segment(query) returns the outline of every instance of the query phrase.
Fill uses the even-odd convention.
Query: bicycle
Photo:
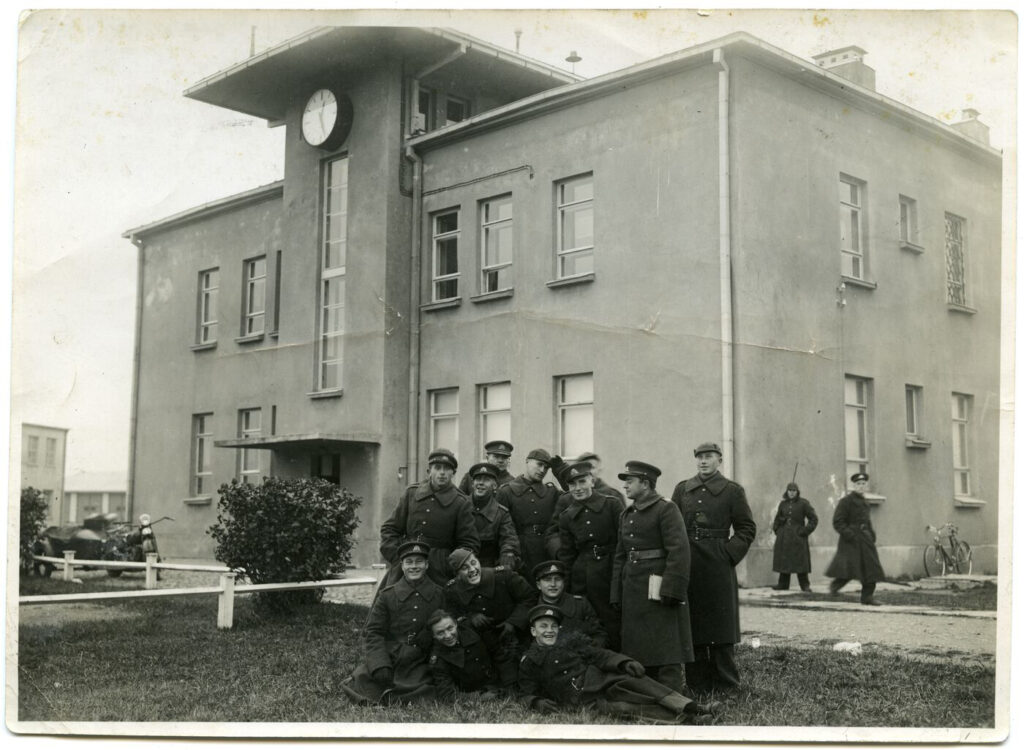
[[[960,574],[970,574],[973,566],[973,555],[969,544],[957,537],[957,527],[950,522],[938,527],[931,525],[926,526],[926,530],[934,534],[933,543],[924,550],[924,568],[927,576],[944,576],[948,572]],[[948,542],[948,549],[943,544],[943,531]]]

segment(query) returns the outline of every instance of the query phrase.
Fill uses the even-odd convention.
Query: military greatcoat
[[[506,686],[501,685],[498,670],[489,651],[482,638],[467,624],[458,624],[458,642],[451,647],[435,642],[429,661],[429,667],[439,700],[453,700],[457,692],[472,692],[488,690],[496,690]]]
[[[646,666],[666,665],[692,661],[694,656],[690,627],[690,608],[687,590],[691,574],[689,544],[678,508],[654,491],[649,491],[626,508],[620,519],[610,592],[610,603],[621,605],[621,651]],[[668,606],[650,598],[651,576],[662,576],[656,593],[682,601],[679,606]]]
[[[483,567],[498,567],[502,555],[509,554],[519,557],[520,553],[519,539],[509,511],[498,503],[494,492],[479,506],[476,499],[471,497],[473,518],[480,540],[479,561]]]
[[[538,591],[517,573],[500,567],[482,569],[480,582],[472,587],[459,578],[452,579],[445,588],[445,607],[457,620],[480,613],[492,618],[492,628],[510,621],[520,633],[528,630],[528,610],[535,602]]]
[[[878,555],[875,543],[876,537],[870,518],[869,506],[863,495],[855,491],[849,493],[838,502],[833,517],[833,526],[839,535],[836,553],[824,575],[839,579],[854,579],[867,583],[883,581],[885,576]]]
[[[559,493],[553,484],[541,482],[532,482],[522,475],[497,490],[497,502],[508,509],[518,534],[522,559],[521,570],[528,574],[536,565],[549,559],[546,547],[546,539],[551,531],[550,527]]]
[[[745,556],[756,535],[756,526],[742,486],[727,479],[717,471],[708,477],[695,476],[678,484],[673,491],[672,500],[681,511],[690,543],[691,561],[689,592],[690,612],[694,645],[736,644],[740,641],[738,585],[734,568]]]
[[[542,595],[537,598],[536,605],[544,604],[557,607],[562,611],[561,632],[579,632],[586,636],[592,645],[599,648],[608,648],[608,633],[594,608],[586,598],[580,595],[563,592],[557,601],[552,602],[545,600]]]
[[[810,502],[798,494],[795,498],[790,499],[785,493],[773,521],[773,531],[776,535],[773,553],[773,568],[775,572],[791,574],[809,573],[811,568],[808,537],[818,525],[818,518]]]

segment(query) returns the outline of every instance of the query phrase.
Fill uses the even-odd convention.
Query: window
[[[969,459],[969,422],[972,397],[966,394],[952,393],[952,436],[953,456],[954,496],[971,496],[971,473]]]
[[[413,117],[412,131],[414,133],[427,131],[430,127],[431,119],[430,115],[432,98],[431,91],[427,89],[419,89],[417,99],[417,110]]]
[[[917,203],[914,199],[901,195],[899,197],[900,218],[899,223],[899,239],[903,243],[918,245],[918,232]]]
[[[577,455],[585,451],[593,449],[594,435],[593,373],[588,373],[556,378],[556,391],[559,454],[565,456]]]
[[[593,174],[588,174],[560,182],[556,186],[557,230],[557,277],[562,278],[593,272],[594,230],[593,197]]]
[[[198,318],[197,344],[209,344],[217,341],[217,307],[219,287],[219,269],[214,268],[199,272]]]
[[[866,236],[864,230],[862,212],[865,188],[863,183],[847,176],[840,176],[840,230],[841,252],[841,274],[856,279],[865,279]]]
[[[907,384],[905,388],[906,416],[906,437],[913,439],[921,439],[921,423],[923,391],[923,387]]]
[[[271,334],[275,335],[279,332],[280,319],[281,291],[282,251],[278,250],[275,256],[273,298],[273,310]]]
[[[261,473],[261,451],[257,449],[241,448],[239,452],[238,478],[243,482],[252,483],[258,480]],[[262,431],[261,408],[239,410],[238,437],[243,438],[250,438],[259,437]]]
[[[44,465],[47,467],[55,467],[56,463],[57,439],[48,436],[45,440],[45,452]]]
[[[451,125],[462,121],[468,118],[469,114],[469,102],[463,99],[453,96],[448,96],[446,100],[445,121],[445,125]]]
[[[511,194],[483,202],[481,210],[481,233],[482,267],[481,294],[512,288],[513,235],[513,207]]]
[[[458,296],[458,255],[459,233],[459,211],[455,210],[435,215],[433,219],[433,287],[432,300],[435,302],[453,299]]]
[[[485,444],[494,440],[511,440],[511,386],[509,382],[484,385],[479,387],[479,397],[481,444]]]
[[[244,261],[244,306],[242,336],[250,336],[264,333],[266,292],[266,273],[267,269],[265,255]]]
[[[869,402],[871,381],[863,378],[847,376],[845,380],[845,444],[847,477],[858,472],[869,472],[869,443],[870,425]]]
[[[963,306],[967,306],[965,257],[966,253],[965,238],[965,219],[946,212],[945,217],[945,248],[947,279],[947,303]]]
[[[458,388],[430,391],[429,396],[430,430],[430,451],[439,448],[447,448],[457,455],[458,439]]]
[[[210,494],[212,490],[212,468],[211,453],[213,446],[213,413],[193,415],[193,452],[192,463],[193,467],[192,484],[192,495],[197,496]]]
[[[25,461],[27,465],[34,466],[38,465],[39,459],[39,436],[28,436],[26,443],[26,454]]]
[[[320,310],[317,388],[322,391],[340,389],[343,348],[344,326],[347,240],[347,216],[348,160],[344,157],[326,163],[323,185],[323,224],[322,228]]]

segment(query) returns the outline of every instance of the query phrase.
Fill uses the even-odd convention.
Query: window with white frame
[[[48,437],[45,440],[45,444],[44,465],[47,467],[55,467],[56,465],[57,442],[56,438]]]
[[[594,234],[594,187],[592,174],[586,174],[556,183],[557,245],[556,249],[557,263],[557,278],[565,278],[593,272]]]
[[[863,211],[865,192],[865,183],[845,175],[840,175],[840,232],[841,254],[841,274],[854,279],[864,279],[866,270],[866,236]]]
[[[871,380],[864,378],[849,376],[845,377],[845,447],[847,476],[860,472],[868,473],[869,469],[871,416],[870,411]]]
[[[213,489],[212,468],[213,428],[213,413],[204,413],[193,415],[192,421],[193,427],[192,475],[191,490],[194,496],[210,495]]]
[[[442,448],[450,449],[457,457],[458,449],[458,425],[459,403],[457,387],[430,391],[428,395],[429,401],[430,429],[430,451]]]
[[[970,460],[970,416],[972,399],[970,395],[959,393],[952,393],[952,433],[954,496],[970,496],[972,490]]]
[[[265,319],[266,283],[267,268],[265,255],[244,261],[244,288],[243,303],[244,311],[243,318],[242,335],[247,336],[260,334],[264,332]]]
[[[922,435],[921,425],[921,421],[923,410],[923,387],[914,385],[906,384],[905,389],[906,425],[906,437],[913,439],[920,440]]]
[[[514,239],[513,230],[513,204],[511,195],[506,195],[482,202],[480,215],[481,225],[481,294],[508,289],[512,286],[512,270]]]
[[[947,302],[956,305],[966,306],[968,302],[966,283],[966,255],[965,228],[966,220],[951,213],[945,213],[945,250],[947,285]]]
[[[39,459],[39,436],[27,436],[26,442],[25,461],[27,465],[32,466],[38,465]]]
[[[243,448],[239,450],[238,476],[241,482],[252,483],[258,482],[261,472],[261,460],[262,450]],[[262,432],[262,415],[261,408],[239,409],[238,418],[238,437],[243,439],[259,437]]]
[[[346,289],[348,176],[348,160],[346,156],[327,162],[323,173],[322,236],[320,267],[319,335],[317,389],[323,391],[341,389]]]
[[[432,270],[432,301],[437,302],[458,298],[458,282],[459,210],[452,210],[436,214],[432,218],[433,265]]]
[[[495,440],[511,441],[511,384],[507,382],[483,385],[479,386],[479,400],[481,443],[485,444]]]
[[[583,452],[594,449],[594,385],[592,372],[560,377],[556,378],[556,400],[559,454],[565,456],[578,455]]]
[[[918,230],[917,201],[904,195],[899,195],[899,209],[900,213],[899,224],[899,238],[901,242],[918,245]]]
[[[210,344],[216,342],[217,338],[218,314],[217,310],[219,289],[219,269],[213,268],[199,272],[198,295],[198,307],[197,344]]]

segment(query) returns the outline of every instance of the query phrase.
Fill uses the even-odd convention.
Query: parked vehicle
[[[140,517],[140,524],[135,526],[121,520],[117,513],[94,514],[84,519],[81,525],[51,526],[44,530],[33,546],[33,553],[40,556],[60,558],[66,550],[73,550],[77,560],[99,560],[145,562],[146,551],[157,551],[152,525],[163,520],[174,520],[165,517],[151,523],[147,514]],[[51,575],[56,566],[51,562],[35,561],[34,568],[37,574],[46,577]],[[124,570],[106,569],[110,577],[119,577]],[[95,569],[83,565],[82,570]]]

